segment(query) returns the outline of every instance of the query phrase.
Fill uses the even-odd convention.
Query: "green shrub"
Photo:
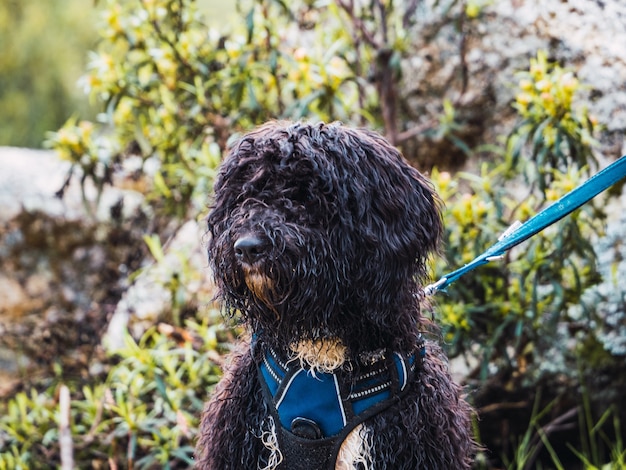
[[[92,179],[98,187],[111,183],[116,166],[128,159],[139,157],[144,163],[141,173],[150,181],[149,197],[159,214],[193,217],[203,210],[214,170],[232,135],[270,119],[306,119],[337,120],[384,129],[391,142],[402,142],[400,97],[401,61],[411,55],[411,37],[419,30],[414,21],[415,5],[396,5],[392,2],[378,2],[376,12],[345,2],[331,2],[320,7],[304,1],[285,3],[271,0],[238,2],[238,9],[246,22],[233,26],[232,32],[219,32],[207,26],[193,0],[102,1],[102,38],[96,51],[91,54],[87,73],[81,82],[102,109],[97,124],[71,119],[63,128],[49,136],[48,145],[73,163],[84,179]],[[442,121],[443,130],[436,135],[453,137],[455,127],[447,120]]]
[[[210,38],[193,2],[187,0],[129,1],[109,1],[103,2],[103,37],[96,52],[91,54],[87,73],[82,80],[92,97],[104,106],[98,123],[71,120],[58,132],[51,135],[48,144],[58,151],[60,156],[70,161],[99,187],[110,183],[114,167],[126,158],[140,157],[144,163],[149,160],[155,170],[147,170],[152,177],[152,190],[147,194],[156,206],[169,215],[188,216],[190,207],[196,214],[204,205],[213,172],[222,155],[216,144],[215,129],[210,123],[220,115],[213,102],[213,97],[219,95],[219,84],[208,78],[222,67],[220,63],[227,52],[217,44],[220,38]]]
[[[623,318],[623,290],[616,285],[616,274],[622,271],[619,224],[606,234],[606,193],[508,252],[503,261],[494,261],[467,274],[437,297],[436,311],[440,316],[445,340],[451,356],[464,355],[472,366],[466,380],[485,397],[492,386],[520,399],[522,392],[529,404],[539,386],[547,388],[546,396],[556,408],[582,401],[578,389],[581,383],[604,381],[617,389],[623,381],[613,371],[623,369],[623,344],[616,329]],[[538,100],[548,98],[536,92],[532,106],[523,108],[517,103],[520,124],[512,130],[507,147],[480,166],[480,174],[433,172],[432,177],[446,204],[445,259],[437,261],[435,269],[438,277],[471,261],[491,246],[513,221],[525,221],[585,181],[594,166],[591,118],[577,102],[577,92],[582,86],[568,76],[567,97],[558,101],[554,109],[546,109]],[[598,457],[600,444],[582,449],[575,455],[584,462],[593,461],[595,466],[612,460],[618,468],[623,458],[620,435],[612,445],[604,433],[604,409],[617,409],[619,394],[605,389],[587,391],[585,420],[580,422],[581,442],[596,442],[602,434],[602,443],[615,455]],[[516,444],[516,453],[509,468],[525,468],[527,458],[537,459],[538,448],[545,448],[558,468],[563,468],[542,427],[557,417],[547,412],[532,418],[529,429]],[[535,90],[545,93],[546,83],[562,83],[564,70],[545,62],[544,53],[531,62],[531,72],[541,63],[540,73],[522,75],[538,81],[520,82],[519,94]],[[538,433],[532,447],[528,441],[531,431]],[[591,426],[593,415],[601,416],[597,425]],[[562,117],[558,126],[552,117],[553,113]],[[508,420],[504,410],[498,417]],[[541,132],[552,133],[549,140]],[[484,417],[482,426],[492,417]]]
[[[584,289],[598,282],[596,255],[590,241],[602,227],[598,219],[599,209],[589,205],[569,218],[547,229],[508,253],[503,261],[494,261],[465,275],[438,297],[438,307],[451,354],[468,353],[482,358],[481,377],[486,380],[489,363],[502,360],[507,367],[532,349],[539,359],[542,348],[550,347],[558,323],[567,319],[568,307],[579,304]],[[447,205],[446,215],[446,257],[438,264],[437,272],[443,275],[444,271],[467,264],[494,244],[512,221],[526,220],[551,201],[534,194],[526,195],[519,199],[508,192],[512,182],[505,177],[509,170],[505,163],[488,170],[484,167],[481,176],[458,173],[453,181],[448,174],[433,172],[433,178]],[[583,181],[580,172],[573,170],[566,174],[556,173],[550,192],[554,196],[563,194]],[[458,190],[465,186],[470,190]]]
[[[189,321],[182,330],[163,325],[149,330],[137,343],[127,335],[126,346],[109,359],[110,371],[103,382],[88,383],[82,387],[73,385],[71,408],[71,433],[74,451],[74,461],[78,468],[106,468],[113,463],[122,468],[188,468],[192,462],[193,445],[204,400],[219,378],[220,370],[215,360],[229,348],[228,343],[232,338],[223,332],[223,327],[213,316],[210,327],[208,320],[201,324]],[[34,390],[18,394],[6,404],[0,404],[0,469],[50,468],[60,464],[59,433],[59,407],[56,384],[40,393]]]
[[[587,111],[584,106],[576,106],[576,94],[580,92],[581,85],[573,72],[549,62],[544,51],[540,51],[535,59],[531,59],[529,71],[519,73],[518,89],[514,106],[520,115],[520,121],[509,137],[508,142],[510,155],[514,162],[525,156],[529,157],[533,162],[532,166],[522,165],[524,171],[533,171],[526,181],[533,184],[537,183],[541,191],[546,191],[553,179],[552,174],[555,170],[564,171],[571,165],[581,168],[596,163],[592,148],[594,141],[593,135],[598,123]],[[531,151],[525,154],[524,149],[529,147]]]

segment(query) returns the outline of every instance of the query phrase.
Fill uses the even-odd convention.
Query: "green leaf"
[[[160,263],[164,261],[165,257],[163,249],[158,234],[152,234],[150,235],[144,235],[143,239],[147,246],[150,252],[157,262]]]

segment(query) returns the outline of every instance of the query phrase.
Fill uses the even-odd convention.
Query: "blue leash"
[[[546,208],[522,224],[518,222],[510,227],[500,238],[498,242],[472,261],[461,268],[443,276],[439,281],[424,288],[425,295],[434,295],[438,290],[443,290],[449,285],[468,272],[495,259],[501,259],[508,250],[531,237],[550,225],[561,219],[622,179],[626,176],[626,154],[602,170]]]

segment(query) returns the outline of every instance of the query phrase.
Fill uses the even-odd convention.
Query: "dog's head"
[[[221,298],[229,311],[238,310],[255,331],[283,344],[329,337],[339,338],[353,353],[383,346],[409,347],[416,335],[420,316],[421,281],[424,277],[426,259],[438,246],[442,231],[440,205],[431,185],[419,172],[407,164],[398,151],[376,133],[348,128],[337,123],[310,125],[272,122],[238,139],[223,163],[216,180],[214,204],[208,218],[209,256]]]

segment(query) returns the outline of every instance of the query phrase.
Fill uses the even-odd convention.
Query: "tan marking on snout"
[[[248,267],[244,267],[244,279],[247,286],[255,297],[257,298],[275,312],[276,312],[274,306],[276,302],[273,295],[274,291],[274,285],[273,280],[260,273],[255,269]]]

